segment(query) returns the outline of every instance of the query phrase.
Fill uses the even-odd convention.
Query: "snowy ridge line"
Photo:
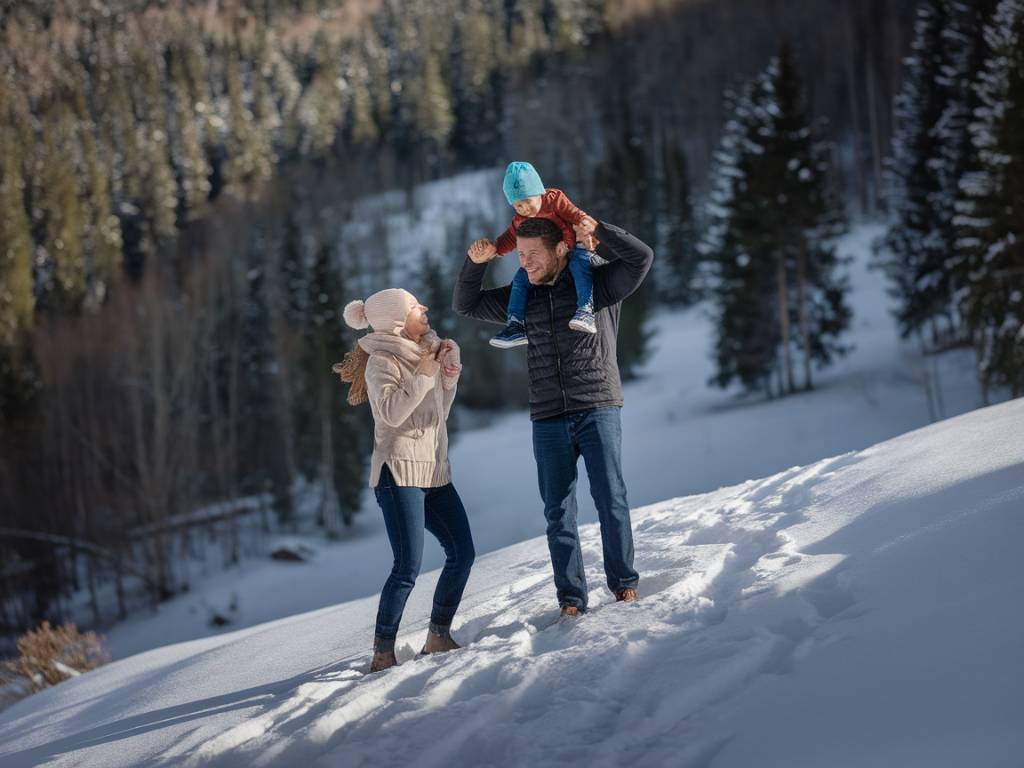
[[[160,764],[200,766],[312,764],[330,754],[344,754],[348,765],[365,763],[450,765],[462,755],[478,753],[479,734],[510,718],[532,699],[573,701],[574,678],[596,682],[583,695],[610,703],[591,715],[587,728],[606,731],[605,748],[629,754],[742,688],[754,676],[783,667],[814,626],[813,620],[786,622],[782,628],[723,638],[717,651],[701,635],[723,622],[732,607],[768,588],[750,589],[781,560],[791,564],[803,558],[779,532],[805,519],[801,510],[812,498],[814,486],[853,462],[847,455],[743,485],[740,496],[716,501],[714,494],[636,510],[636,546],[642,578],[640,602],[629,605],[615,604],[606,589],[594,589],[592,611],[576,622],[559,621],[546,560],[529,559],[516,564],[508,591],[464,607],[454,635],[468,647],[447,655],[416,659],[413,643],[421,639],[422,626],[399,637],[400,668],[364,677],[367,655],[347,656],[328,669],[318,670],[283,694],[271,695],[259,714],[191,750],[167,752]],[[392,722],[414,729],[420,720],[444,734],[425,752],[411,753],[400,738],[381,743],[380,731]],[[625,702],[637,684],[659,691],[662,705],[618,734],[617,723],[631,713],[611,702]],[[662,656],[664,663],[701,669],[702,658],[721,659],[724,647],[732,656],[731,664],[695,676],[688,686],[659,675],[649,656]],[[532,749],[558,750],[563,729],[536,723],[529,738]],[[596,523],[581,529],[587,570],[600,569],[600,539]],[[793,613],[823,621],[828,616],[798,600]],[[714,747],[697,738],[685,757],[694,758]]]

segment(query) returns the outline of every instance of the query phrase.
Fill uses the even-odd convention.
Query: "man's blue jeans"
[[[438,539],[447,556],[435,590],[431,618],[432,623],[441,627],[449,627],[460,603],[475,557],[475,552],[468,520],[460,498],[452,483],[436,488],[422,488],[397,485],[387,465],[382,468],[375,494],[383,513],[387,532],[394,555],[393,569],[382,590],[376,622],[375,650],[392,650],[407,600],[420,571],[425,528]]]
[[[533,439],[540,491],[544,503],[548,542],[559,604],[587,608],[587,586],[577,526],[576,488],[578,475],[577,467],[579,456],[583,457],[599,519],[607,584],[612,591],[638,586],[639,577],[633,566],[634,552],[629,507],[621,467],[621,424],[619,407],[605,407],[570,413],[533,422]]]
[[[593,277],[589,251],[580,246],[576,246],[569,253],[568,266],[573,278],[577,295],[577,309],[587,309],[593,312]],[[514,318],[520,322],[525,322],[525,314],[530,286],[528,275],[521,267],[515,274],[511,284],[511,289],[508,305],[508,317],[510,321]]]

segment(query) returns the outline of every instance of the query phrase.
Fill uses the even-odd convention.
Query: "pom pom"
[[[354,300],[346,305],[343,312],[343,316],[346,323],[352,328],[357,330],[366,328],[369,324],[366,314],[364,301],[360,300]]]

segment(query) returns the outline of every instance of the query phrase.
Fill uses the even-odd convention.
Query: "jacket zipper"
[[[552,289],[548,288],[550,312],[550,321],[552,341],[556,356],[556,368],[558,375],[560,387],[563,399],[563,411],[568,411],[567,398],[563,381],[562,376],[561,364],[554,319],[554,310]]]

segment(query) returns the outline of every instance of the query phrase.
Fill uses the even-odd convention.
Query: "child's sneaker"
[[[490,340],[490,345],[500,348],[510,348],[528,344],[528,340],[525,326],[516,319],[511,319],[504,329]]]
[[[571,329],[582,332],[593,334],[597,332],[594,312],[590,309],[586,307],[581,307],[575,313],[573,317],[568,324]]]

